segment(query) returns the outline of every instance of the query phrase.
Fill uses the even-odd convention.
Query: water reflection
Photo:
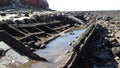
[[[40,55],[40,56],[45,58],[49,61],[53,61],[58,57],[65,52],[70,49],[70,45],[69,47],[68,43],[72,42],[75,38],[76,37],[78,36],[86,30],[84,29],[80,30],[73,31],[74,34],[72,36],[70,33],[66,33],[66,35],[65,36],[61,36],[59,37],[47,44],[47,46],[45,49],[41,49],[34,52],[39,55]]]

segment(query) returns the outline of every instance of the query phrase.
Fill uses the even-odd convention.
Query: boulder
[[[120,47],[113,47],[112,50],[113,55],[115,55],[116,57],[116,54],[119,58],[120,56]]]

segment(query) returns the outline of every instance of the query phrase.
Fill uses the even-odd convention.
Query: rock
[[[35,7],[44,8],[48,8],[49,6],[46,0],[20,0],[20,2],[24,5]]]
[[[6,16],[6,14],[5,13],[1,13],[0,15],[2,16]]]
[[[5,54],[10,48],[9,46],[6,46],[8,45],[3,42],[0,42],[0,56],[4,56]]]
[[[24,16],[29,17],[29,14],[25,14]]]
[[[120,58],[118,57],[113,58],[116,60],[119,60]]]
[[[111,63],[107,63],[107,65],[111,66],[112,64]]]
[[[38,60],[42,61],[47,62],[48,60],[42,57],[41,57],[34,53],[32,53],[28,55],[31,59]]]
[[[0,7],[6,6],[10,5],[10,0],[0,0]]]
[[[39,18],[39,16],[37,15],[33,15],[33,18],[36,20],[40,19]]]
[[[3,56],[3,55],[5,51],[2,49],[0,49],[0,57]]]
[[[42,49],[46,48],[46,44],[43,44],[39,47]]]
[[[93,68],[98,68],[98,65],[97,67],[94,63]]]
[[[22,56],[13,50],[11,48],[5,55],[2,59],[1,57],[0,63],[8,65],[6,64],[10,64],[14,59],[14,62],[17,62],[23,64],[29,62],[29,58],[25,57],[26,56]]]
[[[117,41],[120,45],[120,31],[118,31],[115,35]]]
[[[14,7],[18,8],[18,7],[22,5],[22,6],[25,5],[29,7],[33,7],[42,8],[46,9],[44,8],[49,8],[48,2],[45,0],[1,0],[0,3],[0,7],[11,5]]]
[[[36,48],[37,47],[39,47],[43,44],[39,41],[35,43]]]
[[[72,42],[68,43],[69,46],[73,45],[72,44]]]
[[[114,47],[112,48],[112,52],[114,55],[118,55],[120,58],[120,47]]]
[[[74,35],[74,32],[70,32],[70,35]]]
[[[0,42],[0,49],[2,49],[6,51],[7,50],[11,48],[6,44],[4,42]]]
[[[6,65],[0,64],[0,68],[6,68]]]
[[[79,36],[76,36],[76,38],[79,38]]]
[[[100,60],[104,60],[109,59],[111,58],[109,54],[106,52],[94,52],[93,56],[94,56],[100,59]]]
[[[24,56],[22,56],[15,51],[16,50],[11,49],[11,47],[10,47],[6,44],[4,42],[0,42],[0,50],[1,48],[4,52],[4,57],[1,58],[0,63],[1,64],[5,64],[6,65],[10,64],[13,60],[16,62],[23,64],[28,62],[29,60],[30,59]],[[0,66],[0,68],[1,68],[1,67]]]
[[[28,58],[24,56],[22,56],[13,50],[11,48],[6,54],[4,58],[13,58],[10,60],[15,60],[13,61],[18,62],[22,64],[29,62],[29,58]]]

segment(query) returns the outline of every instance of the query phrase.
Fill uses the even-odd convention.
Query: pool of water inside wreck
[[[72,32],[75,34],[71,35],[70,32],[66,33],[65,36],[61,36],[55,39],[49,43],[47,44],[45,49],[40,49],[34,52],[37,54],[42,57],[46,58],[48,61],[49,62],[40,62],[36,64],[33,64],[31,68],[38,68],[39,66],[43,66],[40,68],[56,68],[57,64],[64,63],[65,63],[66,59],[70,56],[70,54],[66,52],[70,50],[71,46],[69,46],[69,43],[73,41],[74,39],[85,31],[85,29],[80,29],[82,30],[76,30]]]

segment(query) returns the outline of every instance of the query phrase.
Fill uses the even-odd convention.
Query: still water
[[[71,35],[68,31],[68,34],[67,32],[65,36],[61,36],[55,39],[49,43],[47,44],[45,49],[42,49],[35,51],[35,53],[42,57],[46,58],[50,63],[54,63],[58,57],[59,57],[64,54],[66,55],[68,55],[64,53],[66,53],[66,51],[70,50],[71,45],[70,47],[69,44],[69,43],[73,41],[75,39],[76,39],[77,36],[81,36],[79,35],[81,34],[86,31],[84,30],[86,29],[82,29],[80,30],[73,31],[73,35]],[[40,65],[42,64],[40,63],[42,62],[38,63]],[[47,64],[48,66],[50,65],[48,64]],[[42,63],[44,65],[43,63],[45,62]]]

